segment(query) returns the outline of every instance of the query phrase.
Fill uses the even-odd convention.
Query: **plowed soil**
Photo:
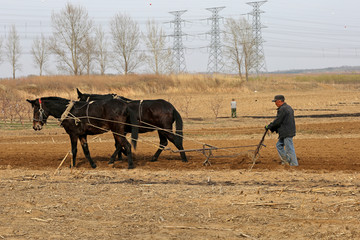
[[[153,170],[211,170],[248,169],[252,164],[251,154],[262,137],[263,127],[250,127],[227,128],[224,132],[221,128],[216,128],[196,130],[189,130],[189,135],[185,132],[184,149],[197,149],[201,150],[204,143],[221,148],[240,146],[239,148],[221,149],[212,153],[214,157],[210,157],[211,166],[202,166],[206,158],[201,151],[188,153],[189,163],[182,163],[179,153],[174,153],[177,149],[170,143],[168,144],[169,150],[164,151],[157,162],[148,162],[157,149],[158,138],[155,132],[141,135],[135,155],[135,167],[140,169]],[[296,150],[299,160],[298,170],[333,171],[345,171],[360,172],[360,163],[357,159],[360,155],[359,141],[360,131],[360,120],[354,119],[350,122],[346,121],[305,124],[303,123],[297,125],[299,136],[294,138]],[[0,163],[2,168],[16,168],[36,170],[49,169],[56,169],[70,149],[69,136],[61,129],[51,129],[36,133],[32,130],[26,131],[24,135],[10,135],[1,137]],[[116,168],[120,169],[127,168],[126,156],[123,161],[118,161],[110,167],[107,163],[114,149],[113,136],[109,133],[96,137],[89,136],[89,146],[91,154],[99,169]],[[275,146],[277,134],[267,135],[264,144],[268,147],[263,147],[260,152],[261,156],[253,167],[257,170],[274,170],[281,169]],[[81,144],[78,144],[77,168],[82,169],[91,169],[90,165],[82,152]],[[70,166],[70,155],[64,165]],[[219,137],[223,140],[215,140]],[[206,135],[201,139],[201,135]]]

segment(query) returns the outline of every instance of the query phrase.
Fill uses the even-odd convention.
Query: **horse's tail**
[[[137,119],[136,113],[133,110],[129,109],[128,109],[130,117],[131,130],[131,134],[132,144],[133,148],[136,149],[138,137],[139,129],[139,123]]]
[[[174,108],[173,115],[174,118],[176,123],[176,131],[175,131],[177,135],[175,137],[175,142],[177,142],[182,143],[183,137],[183,121],[181,116],[178,111]]]

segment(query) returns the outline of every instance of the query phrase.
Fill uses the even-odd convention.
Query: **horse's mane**
[[[38,99],[42,99],[40,100],[44,102],[47,101],[50,103],[60,104],[63,105],[67,105],[70,101],[69,99],[65,99],[65,98],[50,96],[52,97],[42,97]]]
[[[63,98],[59,97],[51,96],[49,97],[42,97],[39,99],[44,100],[58,101],[62,101],[67,102],[71,100]]]
[[[85,99],[86,98],[90,97],[92,101],[93,100],[98,100],[113,99],[111,98],[122,100],[128,102],[133,101],[134,100],[118,95],[113,93],[107,94],[94,94],[82,93],[82,97],[83,95]]]
[[[112,93],[110,94],[104,94],[106,95],[98,94],[85,94],[85,93],[82,95],[95,97],[99,98],[108,97],[113,97],[117,95]]]
[[[122,96],[116,95],[116,96],[120,99],[128,102],[133,101],[135,100],[133,100]]]

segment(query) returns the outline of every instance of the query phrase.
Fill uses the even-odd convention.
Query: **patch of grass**
[[[297,82],[312,82],[330,84],[359,84],[360,82],[360,74],[323,74],[319,75],[303,75],[297,76],[293,79]]]
[[[12,131],[17,130],[32,129],[33,123],[29,121],[27,121],[22,124],[21,122],[15,121],[11,123],[10,122],[4,123],[5,122],[0,122],[0,130]],[[56,121],[48,121],[47,125],[46,123],[46,128],[54,128],[59,127],[59,126]]]
[[[2,122],[0,124],[0,130],[16,130],[30,128],[32,127],[32,124],[28,123],[29,124],[23,123],[25,124],[17,123],[6,123],[6,124]]]

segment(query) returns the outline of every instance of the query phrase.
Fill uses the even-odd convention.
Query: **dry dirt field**
[[[252,161],[250,156],[254,146],[215,151],[210,166],[202,166],[205,158],[201,153],[187,153],[189,163],[182,163],[179,155],[170,151],[163,152],[157,163],[148,161],[156,150],[157,136],[154,132],[141,136],[135,156],[135,170],[126,170],[127,163],[122,161],[110,166],[106,163],[114,148],[112,136],[108,133],[95,138],[89,137],[90,151],[99,168],[91,169],[79,146],[77,168],[69,169],[70,157],[66,159],[63,166],[56,170],[70,148],[68,137],[62,128],[46,126],[40,133],[27,129],[17,131],[1,130],[0,142],[0,239],[247,239],[360,239],[360,115],[359,93],[355,91],[326,90],[322,92],[298,92],[288,93],[287,102],[295,109],[298,134],[294,139],[300,167],[280,166],[275,147],[277,135],[267,136],[259,158],[250,172]],[[274,105],[271,101],[274,93],[258,95],[250,93],[238,97],[238,119],[227,118],[228,105],[216,121],[198,109],[194,107],[188,119],[184,120],[185,131],[184,145],[186,150],[202,148],[202,143],[222,147],[256,145],[261,138],[264,125],[269,123],[276,114]],[[228,100],[233,96],[222,96]],[[173,145],[169,144],[170,149],[175,150]]]

